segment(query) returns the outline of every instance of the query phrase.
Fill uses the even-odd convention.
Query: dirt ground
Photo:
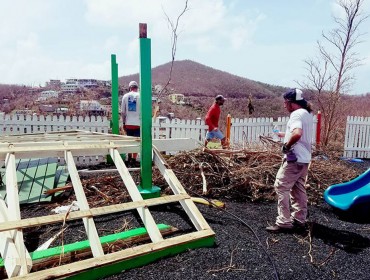
[[[357,223],[337,215],[328,205],[324,204],[309,207],[311,229],[303,233],[292,233],[273,234],[265,232],[265,227],[274,221],[276,213],[276,203],[243,203],[227,202],[226,210],[233,213],[245,221],[254,231],[257,237],[250,230],[239,221],[225,212],[202,205],[198,207],[216,234],[216,245],[212,248],[201,248],[187,251],[176,256],[164,259],[140,268],[133,269],[104,279],[239,279],[369,279],[370,267],[370,221],[362,221],[366,223]],[[273,265],[261,247],[265,248],[276,268],[276,273]]]

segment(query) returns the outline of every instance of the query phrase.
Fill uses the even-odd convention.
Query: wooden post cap
[[[147,24],[145,23],[139,23],[139,38],[147,38]]]

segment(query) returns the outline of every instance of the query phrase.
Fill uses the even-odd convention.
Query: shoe
[[[305,231],[307,228],[307,223],[305,222],[303,223],[295,219],[293,219],[293,228],[296,230],[301,231]]]
[[[289,232],[291,232],[293,229],[293,227],[282,227],[276,224],[275,225],[266,227],[266,231],[274,233]]]

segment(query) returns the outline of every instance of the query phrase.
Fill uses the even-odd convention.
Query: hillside
[[[261,116],[266,117],[281,116],[285,114],[283,106],[279,99],[286,88],[266,84],[241,77],[219,70],[212,68],[190,60],[174,61],[170,86],[168,88],[169,92],[181,93],[189,98],[191,105],[187,106],[177,106],[170,103],[164,94],[161,97],[162,102],[160,106],[161,115],[165,115],[171,112],[179,118],[193,119],[199,117],[203,118],[209,106],[213,103],[213,99],[216,95],[220,94],[224,95],[227,99],[222,112],[222,117],[229,113],[234,117],[241,118],[248,117],[248,98],[251,94],[255,111],[252,115],[256,117]],[[152,85],[165,85],[170,71],[171,62],[152,68]],[[125,87],[132,80],[139,81],[139,75],[135,74],[119,78],[119,84]]]
[[[282,91],[284,91],[284,87],[273,86],[265,84],[234,75],[223,71],[212,68],[190,60],[184,60],[182,61],[175,61],[174,63],[170,87],[172,89],[187,96],[214,96],[218,94],[223,94],[225,97],[234,98],[248,97],[250,93],[255,99],[268,98],[280,96]],[[153,85],[163,85],[167,82],[171,64],[170,62],[156,67],[152,69],[152,81]],[[125,84],[127,85],[130,80],[138,80],[138,74],[127,76],[119,78],[120,84]]]
[[[223,120],[229,112],[233,118],[260,117],[278,117],[287,115],[281,97],[286,88],[244,78],[188,60],[174,62],[172,77],[167,93],[160,96],[160,115],[166,115],[173,112],[176,118],[188,119],[203,118],[209,107],[213,102],[216,95],[223,94],[227,99],[222,110],[222,116]],[[38,94],[34,89],[21,85],[0,85],[0,111],[8,113],[15,109],[26,109],[39,110],[39,105],[36,101]],[[354,96],[346,95],[342,96],[341,116],[343,120],[349,115],[370,116],[370,100],[369,95]],[[63,101],[59,100],[46,100],[43,105],[51,104],[56,106],[61,104],[70,108],[71,113],[75,112],[75,105],[82,99],[97,99],[110,97],[110,88],[102,89],[94,89],[84,90]],[[152,68],[152,82],[153,86],[166,84],[170,72],[171,62]],[[183,93],[191,103],[187,105],[173,105],[166,96],[170,93]],[[126,91],[129,81],[134,80],[139,81],[139,74],[124,76],[119,79],[120,85],[120,97]],[[251,116],[248,111],[248,98],[251,94],[252,102],[255,110]],[[312,102],[313,97],[306,92],[305,97]],[[313,101],[315,112],[319,109]]]

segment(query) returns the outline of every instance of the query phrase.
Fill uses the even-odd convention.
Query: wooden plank
[[[24,172],[20,171],[17,170],[20,169],[27,169],[28,164],[29,160],[30,159],[16,159],[17,178],[17,180],[18,184],[23,181],[24,176]],[[0,191],[0,193],[4,199],[5,201],[6,197],[6,190],[4,186],[4,189]],[[5,182],[6,178],[5,173],[5,169],[4,167],[3,181],[2,181],[5,187]]]
[[[13,154],[8,154],[6,161],[6,188],[7,192],[8,216],[8,221],[17,221],[21,220],[18,193],[18,189],[16,176],[15,155]],[[21,265],[19,272],[19,275],[27,275],[32,267],[32,261],[28,253],[24,244],[23,238],[23,234],[22,229],[15,229],[14,239],[15,245],[19,254],[19,261]]]
[[[88,210],[82,210],[69,213],[67,218],[65,214],[57,214],[39,217],[29,218],[18,221],[11,221],[0,223],[0,232],[6,231],[19,228],[21,229],[50,224],[59,223],[63,222],[65,220],[70,221],[87,217],[92,217],[111,214],[131,210],[142,207],[148,208],[147,207],[159,205],[176,202],[186,199],[192,199],[188,194],[182,194],[178,195],[171,195],[163,197],[147,199],[142,201],[128,202],[121,204],[92,208]]]
[[[33,260],[33,271],[58,266],[58,265],[70,263],[76,260],[86,259],[92,257],[91,249],[90,246],[82,246],[85,244],[85,240],[71,244],[69,244],[55,248],[51,248],[56,252],[53,256],[40,258],[36,260]],[[118,241],[124,242],[126,248],[134,245],[140,243],[146,242],[150,240],[149,236],[144,228],[138,228],[143,230],[141,234],[137,235],[127,238],[122,238],[119,236],[124,236],[126,232],[121,233],[117,234],[113,234],[109,236],[105,236],[100,238],[105,254],[109,253],[111,250],[111,245],[113,245]],[[177,228],[166,226],[168,227],[163,228],[164,224],[160,225],[157,225],[163,227],[160,229],[162,236],[167,236],[172,234],[178,231]],[[69,249],[68,246],[71,247],[73,246],[73,250]],[[36,255],[34,251],[33,256]]]
[[[19,159],[19,153],[26,154],[28,158],[32,157],[36,152],[39,157],[49,157],[47,156],[57,154],[59,157],[61,151],[69,150],[73,151],[74,155],[89,155],[85,152],[89,150],[91,155],[103,155],[108,153],[108,149],[113,148],[120,148],[120,152],[132,152],[139,151],[140,147],[140,140],[132,141],[134,140],[122,140],[120,139],[112,141],[103,140],[87,141],[64,141],[64,143],[57,141],[45,142],[47,141],[36,142],[32,142],[25,141],[18,143],[0,143],[0,153],[16,152]],[[177,139],[153,139],[153,144],[161,151],[168,151],[191,150],[199,147],[199,142],[193,139],[187,138],[181,138]],[[60,153],[49,153],[53,151]],[[97,150],[104,151],[102,152],[97,152]]]
[[[18,275],[21,267],[20,258],[19,254],[15,245],[13,237],[16,231],[12,230],[10,231],[0,232],[0,253],[4,261],[5,269],[8,277],[13,277]],[[4,200],[0,197],[0,223],[8,222],[8,213],[6,205]]]
[[[183,194],[187,192],[185,190],[171,169],[167,169],[165,161],[159,151],[154,148],[154,162],[169,185],[174,193],[175,194]],[[179,202],[191,220],[193,224],[197,230],[201,230],[210,229],[210,227],[204,218],[201,213],[192,200],[184,200]]]
[[[65,158],[72,183],[77,200],[79,206],[81,210],[89,210],[89,206],[78,174],[71,151],[67,151]],[[96,257],[104,255],[103,249],[99,241],[99,237],[97,232],[93,218],[83,218],[83,221],[85,228],[90,244],[94,257]]]
[[[118,172],[119,172],[124,183],[129,193],[132,200],[135,201],[142,201],[143,199],[136,185],[122,159],[120,154],[117,149],[111,149],[110,152],[111,157],[117,168]],[[147,230],[150,237],[153,242],[158,242],[164,239],[163,238],[160,232],[157,227],[155,222],[148,208],[144,207],[140,207],[136,209],[144,225]]]
[[[96,268],[119,262],[120,261],[127,260],[135,257],[154,252],[157,252],[166,248],[170,248],[196,240],[198,240],[214,236],[214,232],[210,230],[204,230],[202,231],[196,232],[170,238],[154,243],[140,245],[135,247],[120,251],[111,253],[104,256],[80,261],[46,270],[35,272],[25,277],[17,277],[13,279],[41,280],[44,279],[58,278],[63,278],[74,275],[79,272],[85,271],[92,268]]]

